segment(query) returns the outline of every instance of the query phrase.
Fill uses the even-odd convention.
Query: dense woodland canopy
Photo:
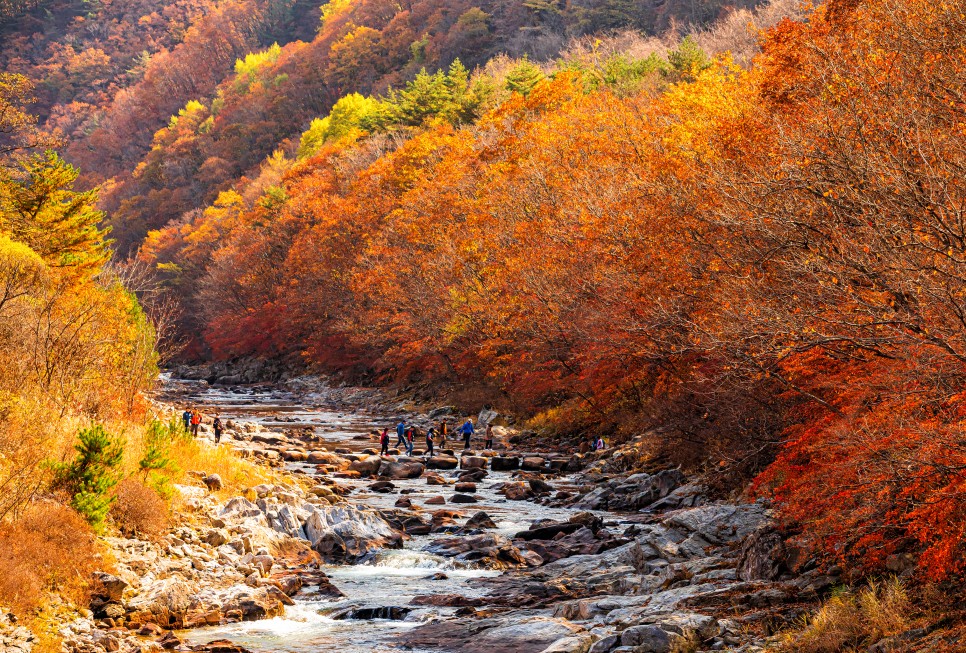
[[[504,405],[550,433],[603,432],[616,438],[648,430],[667,459],[706,471],[726,491],[753,480],[753,492],[775,497],[802,543],[863,571],[880,570],[895,553],[917,552],[924,576],[942,580],[963,571],[964,523],[964,366],[966,359],[966,98],[966,3],[917,0],[834,0],[813,8],[779,1],[750,10],[711,3],[574,3],[338,0],[324,6],[254,0],[244,3],[102,4],[5,8],[4,67],[36,80],[34,109],[47,129],[65,139],[67,160],[82,167],[81,183],[100,186],[100,203],[120,258],[151,268],[178,306],[186,357],[276,357],[358,381],[460,389],[462,401]],[[122,291],[94,274],[106,257],[93,195],[69,191],[78,173],[59,156],[17,159],[2,225],[18,274],[42,285],[58,265],[98,298]],[[38,219],[88,225],[53,247],[34,238],[39,223],[17,222],[26,212]],[[64,217],[31,212],[39,192],[63,193]],[[8,94],[27,93],[25,78],[8,77]]]

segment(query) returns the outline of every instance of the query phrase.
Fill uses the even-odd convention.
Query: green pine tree
[[[109,434],[102,426],[96,425],[89,429],[81,430],[78,435],[78,443],[74,445],[78,455],[70,462],[54,465],[55,477],[55,485],[65,489],[71,496],[71,506],[86,518],[95,530],[99,530],[114,500],[111,490],[116,486],[120,479],[119,466],[123,457],[123,442]]]

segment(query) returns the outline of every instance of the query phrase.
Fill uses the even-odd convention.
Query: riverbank
[[[166,401],[195,404],[208,414],[220,413],[228,426],[222,445],[285,476],[286,482],[257,484],[228,499],[213,494],[219,481],[201,469],[191,476],[196,482],[176,488],[181,497],[175,526],[157,542],[107,537],[116,561],[112,575],[104,576],[89,614],[62,628],[65,650],[90,652],[166,649],[225,651],[374,651],[396,646],[415,651],[627,652],[632,651],[761,651],[772,634],[800,614],[839,579],[795,560],[776,533],[767,505],[711,503],[705,491],[674,470],[638,474],[626,469],[629,451],[617,449],[588,455],[520,447],[511,428],[502,429],[500,451],[442,451],[436,457],[377,456],[372,429],[398,419],[405,408],[369,392],[304,383],[299,388],[266,386],[213,388],[198,382],[168,382],[162,394]],[[414,422],[429,421],[429,415],[402,414]],[[201,436],[212,446],[210,429],[203,425]]]

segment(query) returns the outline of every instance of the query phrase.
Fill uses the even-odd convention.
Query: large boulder
[[[659,500],[667,496],[685,482],[686,478],[678,469],[662,471],[652,475],[643,473],[630,476],[625,479],[596,488],[583,496],[572,507],[588,510],[637,511],[650,507]]]
[[[98,599],[103,603],[120,601],[123,591],[129,584],[114,575],[99,571],[94,573],[94,580],[91,593],[93,598]]]
[[[179,577],[174,577],[156,581],[128,602],[127,609],[133,620],[139,623],[155,623],[164,627],[180,627],[183,623],[185,614],[192,603],[192,587],[185,581]]]
[[[537,478],[528,479],[528,484],[533,491],[538,494],[544,494],[553,492],[553,487],[549,483]]]
[[[514,539],[533,540],[550,540],[559,535],[567,535],[576,531],[582,527],[581,523],[571,522],[551,522],[537,527],[533,527],[528,530],[519,532],[514,535]]]
[[[488,476],[488,472],[484,469],[480,468],[474,468],[476,469],[464,470],[459,473],[459,482],[463,482],[478,483]]]
[[[521,482],[510,482],[505,484],[500,491],[507,499],[516,501],[517,500],[525,500],[533,497],[533,492],[527,483]]]
[[[362,476],[371,476],[377,474],[380,470],[383,460],[380,456],[366,456],[350,463],[347,469],[358,473]]]
[[[490,516],[484,511],[479,511],[469,518],[463,527],[468,530],[475,529],[494,529],[498,527]]]
[[[459,462],[455,456],[439,455],[429,458],[426,463],[426,467],[430,469],[437,469],[450,470],[458,468]]]
[[[328,451],[313,451],[308,453],[306,458],[307,462],[315,464],[326,464],[341,467],[347,462],[342,456]]]
[[[385,477],[392,479],[406,479],[417,478],[422,475],[425,469],[424,464],[414,461],[396,461],[394,462],[383,460],[379,470],[379,475]]]
[[[766,526],[749,535],[743,543],[739,555],[737,570],[737,577],[744,581],[768,581],[777,580],[785,570],[787,557],[784,538],[773,528]]]
[[[493,533],[484,533],[479,535],[445,538],[436,540],[424,550],[428,552],[446,557],[452,557],[462,562],[479,564],[493,569],[504,569],[527,564],[527,560],[521,552],[504,536]]]
[[[690,534],[691,538],[697,537],[710,544],[721,545],[741,542],[768,522],[765,507],[759,503],[735,505],[718,504],[689,509],[676,512],[663,521],[664,525],[685,534]]]
[[[463,469],[485,469],[487,465],[487,458],[481,456],[463,455],[460,459],[460,467]]]
[[[523,458],[521,462],[521,469],[528,471],[543,471],[546,467],[546,461],[544,458],[537,456],[529,456]]]
[[[243,497],[233,497],[223,506],[219,512],[219,516],[230,518],[238,518],[257,517],[262,516],[262,511],[258,506],[247,499]]]
[[[491,470],[495,472],[498,471],[512,471],[520,468],[520,457],[512,457],[496,456],[491,459]]]
[[[295,604],[287,595],[274,585],[268,585],[254,589],[249,593],[244,593],[233,597],[224,604],[223,610],[226,615],[230,612],[240,613],[242,620],[246,621],[266,619],[281,616],[284,612],[284,606]]]
[[[364,558],[376,550],[382,548],[399,548],[401,544],[401,534],[390,526],[388,522],[375,512],[348,505],[335,505],[321,508],[312,513],[305,522],[305,532],[314,549],[328,562],[353,562]]]
[[[403,635],[404,645],[411,648],[456,651],[463,653],[492,653],[498,651],[518,653],[542,653],[561,640],[570,639],[583,629],[564,620],[523,613],[510,613],[485,619],[432,621],[416,627]]]
[[[636,647],[634,650],[639,653],[670,653],[672,646],[671,636],[656,625],[639,625],[626,629],[621,635],[621,646]]]

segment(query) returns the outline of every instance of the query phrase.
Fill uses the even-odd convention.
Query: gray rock
[[[610,635],[599,640],[593,644],[588,653],[608,653],[618,645],[620,641],[620,636],[616,635]]]
[[[94,596],[104,602],[115,602],[120,601],[123,591],[129,584],[114,575],[103,572],[94,572]]]
[[[578,636],[580,630],[563,620],[523,613],[512,613],[479,620],[447,621],[425,624],[415,628],[403,635],[404,646],[420,649],[456,651],[463,653],[494,653],[498,652],[529,653],[541,653],[558,642]]]
[[[770,527],[765,527],[748,536],[742,544],[737,567],[737,577],[744,581],[761,580],[777,580],[786,568],[786,553],[784,540],[778,532]]]
[[[229,542],[228,534],[224,530],[218,529],[211,529],[205,536],[205,542],[214,547],[218,547]]]
[[[640,625],[626,629],[621,635],[621,645],[636,647],[640,653],[669,653],[672,643],[669,634],[654,625]]]
[[[389,523],[375,512],[348,505],[341,504],[322,507],[311,514],[306,521],[304,528],[307,539],[312,543],[314,549],[328,561],[355,561],[380,548],[398,548],[401,543],[401,534],[391,527]]]
[[[742,541],[768,521],[765,507],[759,503],[737,505],[718,504],[689,509],[675,513],[663,521],[664,526],[682,531],[687,534],[696,535],[709,544],[720,545]]]

